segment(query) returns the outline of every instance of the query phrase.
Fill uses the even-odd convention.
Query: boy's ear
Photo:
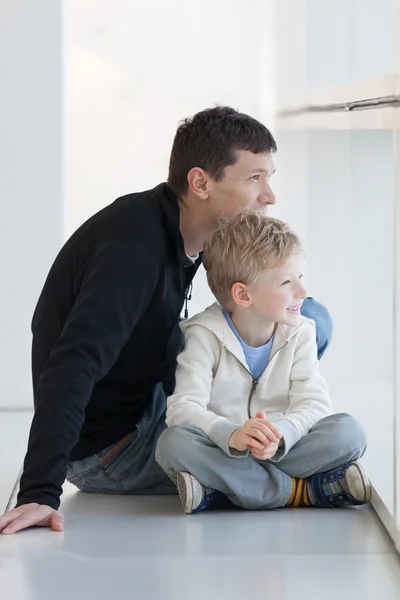
[[[247,285],[240,282],[233,283],[231,290],[231,294],[235,304],[241,307],[246,308],[251,306],[252,302]]]

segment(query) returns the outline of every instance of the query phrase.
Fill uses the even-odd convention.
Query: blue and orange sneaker
[[[308,478],[309,488],[312,503],[319,507],[342,507],[362,505],[368,503],[371,499],[371,486],[363,467],[359,462],[352,462],[341,466],[328,472],[315,474]]]
[[[207,508],[221,506],[227,499],[225,495],[215,489],[203,486],[194,476],[186,472],[177,472],[177,488],[185,513],[188,514],[197,513]]]

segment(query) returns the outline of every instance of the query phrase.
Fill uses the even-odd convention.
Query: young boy
[[[210,288],[219,302],[182,324],[185,337],[185,348],[178,358],[175,390],[167,405],[167,428],[159,439],[156,457],[162,468],[176,482],[185,513],[194,513],[227,501],[247,509],[269,509],[285,506],[301,506],[338,507],[364,504],[370,500],[370,484],[358,460],[365,453],[366,441],[362,426],[348,414],[332,414],[328,388],[319,371],[314,322],[300,315],[300,309],[306,294],[303,279],[303,251],[298,237],[283,222],[254,212],[246,212],[219,228],[206,244],[203,259]]]

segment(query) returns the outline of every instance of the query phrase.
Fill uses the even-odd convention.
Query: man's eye
[[[258,181],[260,177],[260,175],[258,174],[256,175],[254,175],[250,178]]]

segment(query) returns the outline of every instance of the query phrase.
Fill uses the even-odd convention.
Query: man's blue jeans
[[[332,338],[333,324],[332,319],[327,309],[320,303],[311,298],[306,298],[303,303],[301,310],[301,314],[306,317],[314,320],[316,327],[316,338],[318,350],[318,358],[320,359],[325,352]]]

